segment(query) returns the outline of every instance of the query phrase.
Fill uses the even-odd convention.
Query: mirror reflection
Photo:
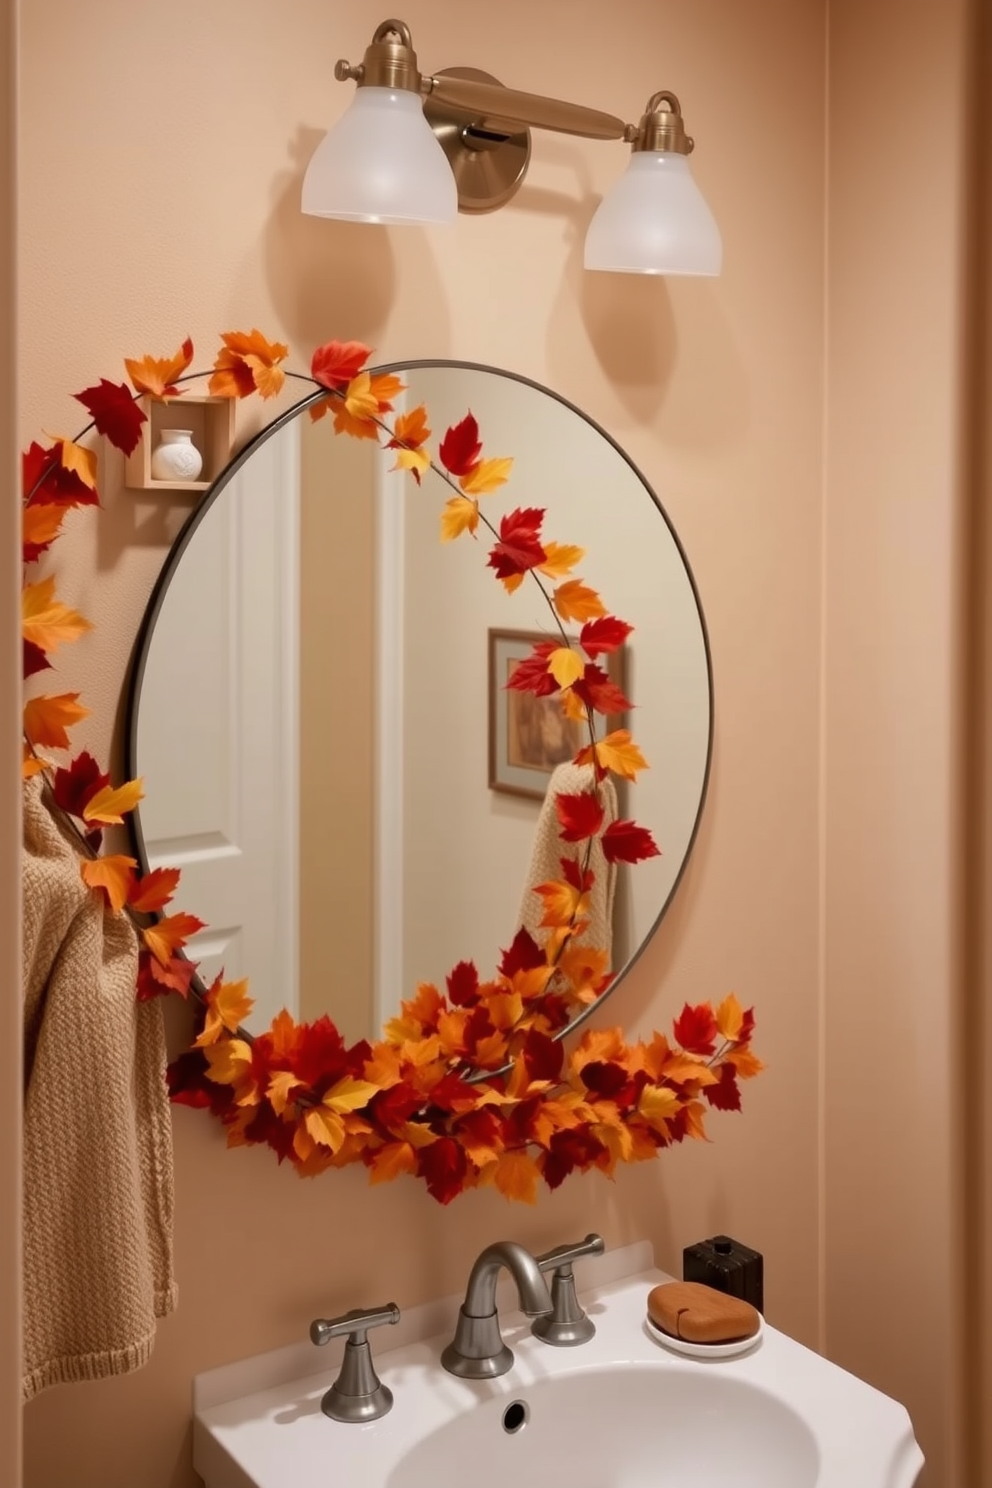
[[[442,544],[438,517],[450,490],[429,471],[419,486],[372,442],[348,439],[302,409],[256,440],[234,474],[221,478],[183,530],[166,564],[139,639],[131,702],[129,774],[144,776],[146,796],[136,817],[137,847],[146,864],[182,867],[185,908],[209,925],[189,947],[203,979],[248,977],[256,1005],[251,1027],[259,1032],[283,1006],[307,1022],[329,1012],[348,1040],[373,1035],[423,980],[440,984],[458,961],[473,960],[487,979],[522,922],[535,927],[541,911],[532,886],[556,872],[560,844],[547,789],[576,789],[572,728],[553,701],[505,691],[507,673],[536,637],[551,635],[551,613],[533,583],[508,594],[486,565],[488,545],[469,535]],[[629,726],[651,767],[617,792],[614,810],[651,829],[661,853],[633,868],[601,866],[589,942],[610,946],[613,970],[621,974],[646,941],[671,898],[691,846],[705,790],[711,737],[711,682],[705,628],[690,571],[674,532],[648,484],[612,440],[583,414],[542,387],[494,369],[438,362],[397,368],[408,388],[397,408],[426,403],[435,449],[443,431],[472,410],[487,456],[513,456],[511,480],[481,503],[492,521],[517,507],[543,507],[545,537],[587,549],[579,572],[633,628],[610,673],[636,706],[605,727]]]

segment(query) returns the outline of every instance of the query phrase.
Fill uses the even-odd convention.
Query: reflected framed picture
[[[518,664],[531,654],[534,645],[551,638],[548,633],[512,630],[490,629],[488,633],[488,710],[489,718],[488,783],[491,790],[517,796],[543,800],[554,767],[573,758],[589,741],[587,726],[564,716],[558,693],[540,697],[528,692],[507,689],[507,682]],[[626,687],[627,645],[599,659],[598,663],[621,690]],[[626,725],[625,715],[619,714],[600,719],[603,734]]]

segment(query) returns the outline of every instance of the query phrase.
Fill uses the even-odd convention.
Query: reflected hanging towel
[[[23,1281],[24,1328],[23,1395],[27,1400],[51,1385],[130,1372],[149,1360],[157,1320],[177,1304],[172,1265],[173,1180],[171,1122],[164,1075],[165,1047],[160,1005],[136,1002],[137,936],[127,917],[111,913],[102,896],[84,885],[72,839],[45,804],[42,781],[37,776],[25,784],[23,843],[24,1136]]]
[[[523,926],[542,946],[548,932],[539,928],[544,911],[543,900],[533,891],[536,885],[560,879],[562,857],[578,861],[583,857],[587,844],[562,842],[555,804],[556,794],[575,794],[593,789],[594,780],[593,766],[566,762],[554,768],[540,811],[518,924]],[[588,927],[576,940],[581,944],[606,951],[612,962],[613,912],[617,875],[616,865],[607,862],[598,837],[593,844],[589,865],[595,877],[589,900]],[[604,808],[604,828],[618,818],[617,793],[608,776],[599,784]]]

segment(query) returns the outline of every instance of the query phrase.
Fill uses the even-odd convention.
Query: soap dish
[[[758,1347],[763,1337],[764,1325],[760,1316],[757,1332],[748,1337],[720,1343],[703,1343],[684,1340],[669,1334],[653,1323],[649,1317],[645,1317],[644,1322],[649,1336],[667,1349],[682,1356],[700,1359],[726,1359],[745,1354]]]

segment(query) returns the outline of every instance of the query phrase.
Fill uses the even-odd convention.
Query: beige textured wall
[[[830,7],[830,120],[827,455],[825,554],[825,1309],[827,1352],[909,1404],[929,1461],[926,1482],[940,1488],[977,1483],[965,1465],[958,1284],[963,1279],[960,1222],[964,1137],[958,1014],[961,992],[961,822],[958,810],[966,701],[961,692],[964,482],[961,450],[965,77],[968,13],[961,0],[935,7],[884,0],[836,0]],[[905,105],[924,97],[942,125],[907,142]]]
[[[482,28],[472,10],[424,0],[409,17],[424,66],[479,64],[521,88],[557,91],[633,116],[657,87],[677,87],[698,145],[694,168],[725,229],[726,273],[715,283],[584,275],[580,242],[596,196],[625,164],[621,148],[539,136],[528,183],[511,209],[446,230],[383,231],[302,219],[296,207],[302,164],[350,93],[331,80],[336,55],[358,56],[382,12],[362,0],[345,10],[320,0],[175,1],[159,20],[131,0],[32,0],[23,20],[23,438],[80,424],[68,394],[102,375],[121,376],[121,355],[167,351],[190,331],[204,366],[222,329],[255,325],[290,342],[297,367],[323,338],[361,336],[384,358],[451,355],[510,367],[555,386],[613,432],[658,489],[691,555],[711,630],[717,701],[717,739],[710,801],[692,865],[668,920],[611,1008],[635,1033],[666,1024],[683,999],[735,991],[756,1004],[767,1075],[749,1091],[745,1117],[713,1122],[715,1140],[604,1181],[576,1180],[533,1210],[509,1209],[491,1192],[470,1196],[445,1212],[411,1183],[369,1191],[359,1171],[304,1184],[262,1152],[230,1152],[201,1113],[175,1112],[180,1310],[163,1325],[151,1365],[129,1378],[57,1390],[31,1404],[25,1416],[28,1488],[189,1488],[189,1377],[201,1368],[301,1337],[311,1316],[392,1292],[403,1305],[458,1287],[478,1246],[502,1232],[541,1247],[598,1225],[611,1243],[645,1235],[674,1269],[683,1243],[725,1228],[766,1252],[770,1318],[809,1343],[818,1340],[818,811],[820,484],[823,344],[824,42],[822,6],[782,0],[700,0],[692,6],[629,0],[605,7],[510,0]],[[121,493],[110,478],[100,519],[80,513],[56,553],[66,597],[98,622],[66,665],[96,711],[87,739],[106,754],[131,638],[175,520],[162,503]],[[740,120],[747,116],[762,144],[741,165]]]
[[[0,1482],[17,1488],[21,1477],[20,1362],[20,1218],[19,1185],[21,1094],[21,1038],[19,998],[11,994],[0,1000]],[[18,504],[8,496],[0,509],[0,553],[4,554],[0,571],[0,688],[3,698],[0,735],[0,955],[0,976],[9,990],[18,986],[20,978],[19,929],[20,904],[18,856],[20,795],[18,783],[20,662],[18,599],[20,585]],[[12,493],[17,482],[15,276],[16,228],[15,205],[16,42],[14,6],[0,9],[0,390],[0,448],[3,452],[3,485]]]

